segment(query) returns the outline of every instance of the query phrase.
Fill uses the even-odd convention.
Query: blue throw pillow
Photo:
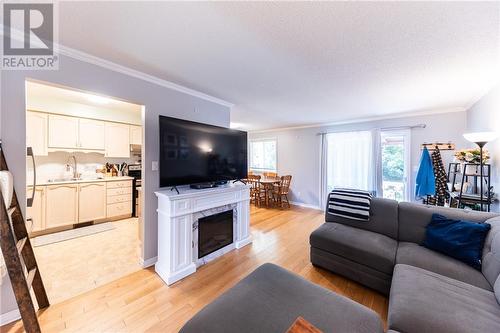
[[[426,235],[423,246],[457,259],[479,270],[481,269],[481,261],[484,242],[491,227],[489,223],[475,223],[466,221],[454,220],[448,218],[442,215],[437,214],[433,214],[431,222],[426,226]]]

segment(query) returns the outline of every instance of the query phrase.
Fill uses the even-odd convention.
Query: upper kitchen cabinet
[[[130,125],[130,144],[137,145],[141,145],[142,143],[142,126]]]
[[[27,130],[26,131],[26,142],[28,147],[32,147],[35,156],[44,156],[48,155],[47,144],[48,115],[44,113],[34,112],[28,111],[26,117]]]
[[[85,119],[81,118],[79,121],[79,139],[78,143],[80,149],[91,150],[105,150],[105,122],[96,120]]]
[[[130,140],[129,125],[125,124],[106,122],[105,125],[105,145],[106,157],[130,158]]]
[[[78,150],[105,150],[105,125],[104,121],[93,120],[89,119],[56,115],[49,114],[48,117],[48,129],[49,134],[48,145],[49,148]]]
[[[79,149],[79,119],[74,117],[56,115],[48,114],[48,148]]]

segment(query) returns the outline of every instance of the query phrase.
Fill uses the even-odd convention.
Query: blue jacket
[[[416,182],[415,197],[424,197],[427,195],[435,195],[435,179],[432,160],[428,150],[425,146],[423,150],[421,156],[420,163],[416,178]]]

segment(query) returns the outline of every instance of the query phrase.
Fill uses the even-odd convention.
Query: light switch
[[[152,161],[152,171],[158,171],[158,161]]]

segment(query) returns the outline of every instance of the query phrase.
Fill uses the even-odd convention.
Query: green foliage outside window
[[[382,163],[383,181],[401,181],[404,176],[404,151],[402,145],[383,145],[382,150]]]

